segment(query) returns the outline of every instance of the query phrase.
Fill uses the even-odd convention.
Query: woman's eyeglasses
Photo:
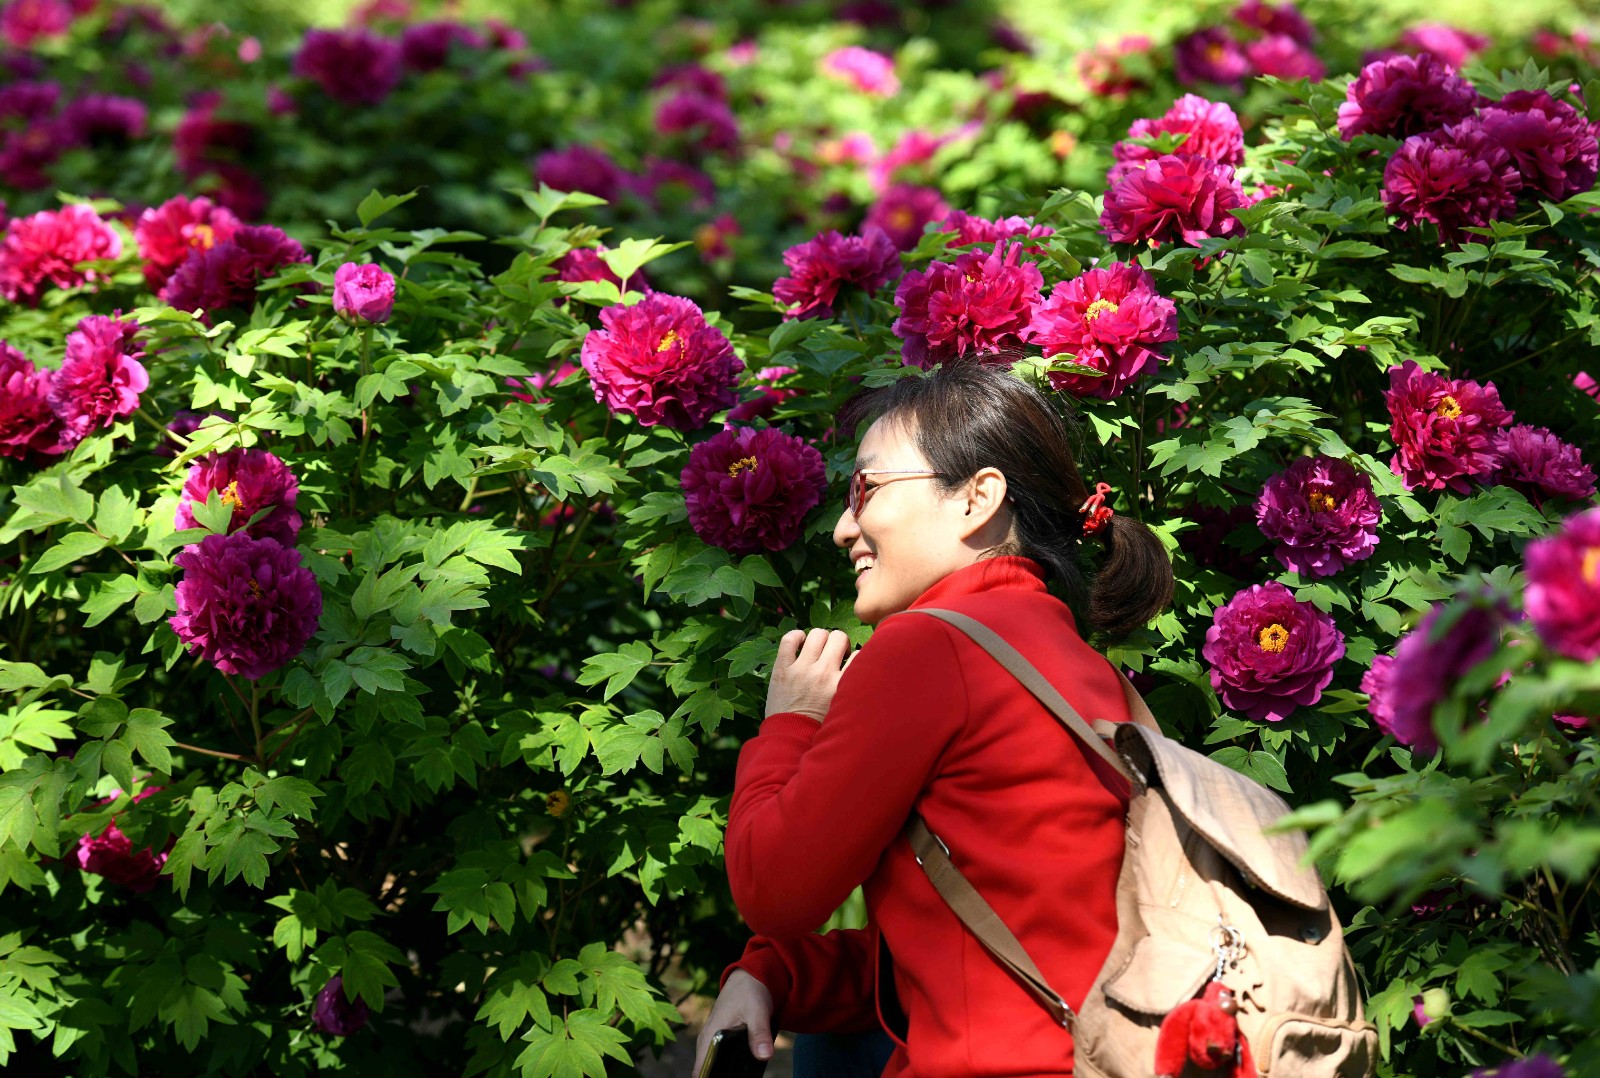
[[[870,484],[865,481],[868,475],[891,475],[902,479],[944,477],[944,473],[928,470],[906,470],[858,469],[852,474],[847,491],[845,506],[853,516],[859,517],[861,511],[874,490],[892,480]]]

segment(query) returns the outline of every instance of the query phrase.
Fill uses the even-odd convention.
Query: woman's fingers
[[[800,651],[800,662],[816,662],[821,656],[830,636],[829,631],[821,628],[813,628],[806,633],[803,646]]]
[[[848,636],[844,631],[834,630],[828,633],[819,659],[829,672],[841,671],[850,647],[850,641]]]

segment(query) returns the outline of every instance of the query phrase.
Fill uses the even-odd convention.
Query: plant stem
[[[188,447],[191,441],[188,437],[174,432],[141,408],[134,411],[134,416],[148,424],[158,431],[165,437],[176,441],[184,448]]]
[[[173,748],[184,751],[196,753],[217,758],[240,762],[250,762],[248,757],[223,751],[209,749],[181,742],[174,741]]]
[[[249,705],[249,713],[255,737],[255,755],[258,763],[263,762],[263,737],[259,714],[260,690],[258,685],[252,683]]]

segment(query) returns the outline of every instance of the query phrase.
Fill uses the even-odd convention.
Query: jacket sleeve
[[[886,621],[846,669],[824,723],[792,712],[771,715],[741,751],[725,841],[726,862],[733,899],[748,924],[760,935],[785,938],[815,931],[873,870],[883,852],[898,837],[919,796],[966,723],[967,691],[949,628],[931,618],[910,615]]]
[[[759,936],[751,938],[742,957],[722,974],[723,984],[735,969],[744,969],[769,989],[774,1001],[773,1028],[798,1033],[857,1032],[878,1028],[874,983],[876,935],[875,929],[835,930],[825,934],[808,934],[781,941]]]

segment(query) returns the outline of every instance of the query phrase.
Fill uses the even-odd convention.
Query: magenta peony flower
[[[1243,130],[1236,115],[1227,103],[1213,102],[1194,94],[1186,94],[1178,99],[1164,115],[1155,119],[1140,119],[1133,122],[1128,133],[1129,138],[1149,138],[1168,133],[1187,135],[1177,152],[1199,156],[1225,165],[1236,166],[1244,162]],[[1120,140],[1112,146],[1116,162],[1108,174],[1108,183],[1114,184],[1135,169],[1160,156],[1148,147]]]
[[[348,1036],[362,1029],[368,1022],[370,1015],[369,1007],[362,998],[348,999],[343,989],[342,975],[334,975],[316,995],[313,1007],[313,1025],[321,1032],[340,1037]]]
[[[1439,747],[1433,724],[1433,712],[1458,680],[1496,650],[1507,612],[1497,600],[1434,605],[1413,630],[1400,639],[1384,672],[1363,679],[1363,690],[1378,698],[1368,706],[1379,726],[1402,743],[1430,753]]]
[[[646,157],[642,174],[624,179],[625,186],[641,199],[659,209],[663,202],[662,192],[665,188],[672,200],[686,201],[693,209],[701,210],[710,207],[716,196],[716,186],[711,177],[702,170],[685,162],[651,155]]]
[[[1530,542],[1525,551],[1526,586],[1525,609],[1537,632],[1552,651],[1583,662],[1600,658],[1600,508],[1592,508],[1568,518],[1558,534]]]
[[[1242,235],[1245,227],[1229,211],[1244,206],[1244,195],[1231,167],[1191,154],[1175,154],[1156,158],[1128,172],[1106,192],[1101,220],[1103,232],[1114,242],[1161,244],[1166,242],[1197,244],[1204,239]]]
[[[573,145],[543,153],[536,158],[534,169],[536,181],[558,191],[587,193],[611,202],[615,201],[625,178],[625,173],[608,154],[599,149],[583,145]]]
[[[1326,76],[1326,66],[1309,47],[1287,34],[1267,34],[1245,45],[1245,52],[1256,74],[1267,75],[1287,80],[1304,79],[1319,81]]]
[[[1244,0],[1232,11],[1232,18],[1241,24],[1267,35],[1285,35],[1302,45],[1310,46],[1316,40],[1316,32],[1309,22],[1295,5],[1287,2],[1271,6],[1260,0]]]
[[[61,84],[53,81],[41,81],[19,80],[0,87],[0,119],[19,119],[25,121],[46,119],[54,115],[62,92]]]
[[[1381,518],[1381,509],[1369,477],[1341,459],[1321,456],[1298,458],[1284,471],[1268,479],[1256,503],[1257,521],[1264,535],[1278,544],[1273,553],[1282,565],[1306,577],[1328,576],[1371,556],[1378,543],[1377,527]]]
[[[1338,109],[1338,125],[1341,136],[1347,141],[1359,134],[1374,134],[1402,138],[1433,131],[1471,116],[1481,98],[1470,83],[1454,73],[1454,69],[1429,52],[1416,56],[1396,56],[1368,63],[1346,89],[1346,100]]]
[[[175,527],[180,530],[198,527],[193,507],[205,504],[212,490],[219,492],[223,503],[233,508],[227,532],[243,530],[255,538],[272,538],[287,547],[294,547],[303,520],[295,508],[298,492],[297,477],[279,457],[263,449],[234,448],[224,453],[213,453],[192,463],[183,489],[175,520]],[[246,523],[264,508],[272,510],[268,515],[246,528]]]
[[[1385,167],[1383,197],[1387,211],[1396,217],[1396,227],[1403,230],[1423,221],[1434,222],[1444,243],[1459,244],[1470,238],[1463,228],[1486,226],[1489,221],[1513,216],[1522,180],[1507,148],[1491,138],[1480,119],[1470,118],[1436,132],[1408,137]]]
[[[901,88],[892,57],[858,46],[847,46],[832,51],[822,59],[820,67],[823,74],[850,84],[863,93],[884,97],[894,96]]]
[[[603,245],[595,248],[573,248],[553,262],[554,279],[577,283],[587,281],[609,281],[621,288],[623,282],[600,257],[600,253],[608,249]],[[648,293],[653,289],[642,270],[634,273],[627,283],[629,289]]]
[[[236,167],[239,159],[250,151],[256,132],[251,125],[235,120],[218,119],[217,113],[222,103],[221,98],[209,93],[201,95],[183,116],[174,132],[174,151],[179,171],[193,180],[224,165]]]
[[[1547,429],[1528,425],[1519,425],[1494,431],[1493,450],[1502,460],[1493,480],[1514,487],[1527,495],[1538,505],[1544,497],[1578,501],[1592,499],[1596,492],[1596,476],[1593,468],[1584,462],[1579,447],[1562,441]]]
[[[631,414],[645,427],[659,424],[679,430],[696,430],[714,413],[737,404],[736,379],[743,366],[725,335],[707,323],[699,307],[686,299],[653,291],[634,306],[612,306],[601,311],[602,329],[589,332],[581,349],[582,364],[593,382],[596,399],[613,411]]]
[[[121,238],[88,206],[71,204],[58,211],[45,211],[10,220],[0,244],[0,294],[9,301],[35,306],[46,287],[67,289],[98,280],[96,272],[78,268],[84,262],[118,259],[122,250]]]
[[[316,632],[322,609],[322,594],[313,572],[302,566],[299,552],[271,538],[254,538],[244,531],[224,535],[214,534],[184,548],[172,561],[185,572],[175,591],[177,613],[168,622],[190,652],[197,652],[223,672],[256,680],[294,660]]]
[[[114,318],[91,315],[81,320],[75,330],[67,335],[63,365],[53,375],[49,402],[63,424],[62,443],[70,448],[94,431],[111,426],[118,417],[130,415],[139,407],[139,394],[149,387],[149,376],[140,361],[145,353],[136,346],[137,325]]]
[[[729,153],[738,149],[740,142],[739,125],[731,110],[722,100],[687,91],[681,91],[670,96],[658,106],[655,116],[656,130],[664,135],[679,135],[694,150],[709,153]]]
[[[950,241],[949,247],[961,247],[979,243],[992,244],[1019,238],[1041,238],[1054,234],[1054,229],[1045,225],[1036,225],[1029,219],[1017,216],[991,220],[971,215],[955,209],[935,224],[935,232],[956,232],[956,237]],[[1027,247],[1028,253],[1037,253],[1039,248]]]
[[[1147,67],[1152,41],[1144,35],[1128,35],[1114,42],[1099,43],[1091,50],[1078,54],[1078,75],[1092,94],[1098,97],[1122,98],[1145,87],[1146,83],[1141,75],[1129,71],[1123,60],[1130,57],[1145,61]]]
[[[403,66],[413,71],[424,72],[436,70],[445,66],[449,58],[451,49],[457,46],[469,50],[483,50],[490,44],[482,33],[471,27],[460,23],[440,20],[409,25],[403,30],[399,48]]]
[[[888,189],[872,207],[867,214],[862,227],[863,234],[874,228],[884,231],[900,250],[911,250],[918,245],[928,223],[944,219],[950,212],[950,208],[936,189],[906,184],[896,184]]]
[[[1390,434],[1396,448],[1390,470],[1401,477],[1407,489],[1470,491],[1469,478],[1488,474],[1500,466],[1501,459],[1494,447],[1495,429],[1509,425],[1514,417],[1503,406],[1494,383],[1482,385],[1467,379],[1452,379],[1439,373],[1422,371],[1413,359],[1389,368],[1390,389],[1384,392],[1391,418]]]
[[[1401,48],[1409,51],[1432,54],[1453,68],[1459,68],[1472,56],[1489,46],[1490,38],[1441,23],[1425,23],[1410,28],[1403,32],[1399,40]]]
[[[1108,262],[1054,287],[1050,299],[1037,309],[1025,338],[1040,347],[1046,357],[1069,353],[1076,362],[1104,371],[1103,378],[1052,370],[1047,374],[1053,388],[1076,394],[1111,399],[1123,393],[1136,379],[1153,373],[1162,355],[1161,346],[1178,338],[1176,305],[1156,291],[1154,280],[1140,267],[1131,263]]]
[[[168,281],[159,294],[166,303],[183,310],[203,310],[207,314],[225,307],[249,308],[256,302],[257,286],[283,266],[311,262],[301,245],[274,226],[243,226],[236,230],[232,237],[209,248],[194,250]]]
[[[803,440],[773,428],[759,429],[745,427],[725,429],[692,448],[680,478],[692,527],[701,540],[739,555],[785,549],[798,539],[807,513],[818,505],[826,493],[825,467],[821,454]]]
[[[293,72],[315,81],[328,97],[339,103],[349,105],[374,105],[384,100],[401,79],[401,48],[394,41],[362,29],[329,30],[312,29],[307,31],[294,60]]]
[[[664,67],[651,80],[651,89],[676,89],[692,91],[706,97],[726,101],[728,96],[726,82],[722,75],[699,63],[687,63]]]
[[[149,892],[157,885],[168,854],[147,848],[135,850],[130,840],[115,823],[110,823],[98,836],[82,835],[73,856],[82,871],[98,875],[135,893]]]
[[[22,129],[0,133],[0,183],[23,190],[41,190],[52,185],[47,169],[77,142],[70,128],[60,119],[45,119],[30,123]]]
[[[758,418],[766,418],[784,401],[805,393],[804,389],[782,387],[777,384],[784,378],[797,373],[796,368],[778,366],[760,369],[755,376],[757,395],[742,401],[727,413],[727,424],[748,423]]]
[[[1360,682],[1360,691],[1368,695],[1368,710],[1380,728],[1387,734],[1394,735],[1394,702],[1392,692],[1392,671],[1394,657],[1390,655],[1376,655],[1368,670],[1364,673]]]
[[[1220,27],[1208,27],[1196,31],[1178,40],[1174,47],[1174,73],[1180,85],[1191,85],[1199,81],[1238,87],[1250,72],[1250,62],[1239,43],[1227,29]]]
[[[334,284],[333,309],[339,317],[353,324],[380,324],[389,321],[395,301],[396,279],[378,265],[346,262],[336,271]]]
[[[145,137],[148,123],[148,108],[138,99],[105,94],[90,94],[71,102],[62,114],[62,122],[75,142],[86,144],[109,143],[118,144]]]
[[[896,291],[895,302],[902,312],[891,328],[903,341],[902,361],[926,369],[937,363],[972,354],[979,356],[1020,346],[1040,301],[1043,277],[1035,263],[1018,261],[1022,245],[1014,242],[1009,249],[1002,243],[991,253],[976,250],[957,255],[953,262],[932,262],[926,272],[907,272]]]
[[[702,259],[708,263],[733,258],[732,241],[744,234],[737,218],[730,214],[722,214],[700,225],[694,232],[695,246]]]
[[[1487,137],[1509,150],[1524,186],[1557,203],[1593,188],[1600,165],[1600,144],[1597,140],[1597,127],[1569,104],[1554,99],[1547,91],[1514,91],[1479,113]]]
[[[74,18],[73,6],[65,0],[9,0],[0,11],[0,35],[9,46],[19,49],[29,49],[40,40],[62,36],[69,30]]]
[[[203,197],[191,199],[179,194],[158,207],[144,210],[139,218],[134,231],[146,281],[152,291],[159,292],[171,276],[193,251],[210,249],[218,243],[229,240],[241,226],[239,219],[230,211]]]
[[[1587,372],[1578,372],[1573,379],[1573,385],[1581,392],[1600,402],[1600,382]]]
[[[1545,1055],[1537,1054],[1506,1062],[1495,1068],[1480,1068],[1473,1071],[1471,1078],[1568,1078],[1567,1071],[1554,1060]]]
[[[42,465],[47,458],[61,454],[66,448],[62,440],[63,432],[60,420],[50,405],[51,372],[37,367],[20,352],[5,341],[0,341],[0,456]]]
[[[1335,665],[1345,654],[1344,639],[1332,618],[1309,603],[1297,601],[1287,587],[1275,581],[1249,587],[1215,610],[1202,653],[1211,667],[1209,678],[1225,706],[1258,721],[1280,722],[1298,707],[1314,705],[1332,679]]]
[[[863,236],[845,236],[835,231],[823,232],[811,240],[788,249],[783,256],[791,274],[777,280],[773,287],[774,296],[785,305],[784,319],[832,318],[840,287],[851,284],[871,294],[889,282],[900,269],[900,251],[885,233],[877,229],[868,229]]]

